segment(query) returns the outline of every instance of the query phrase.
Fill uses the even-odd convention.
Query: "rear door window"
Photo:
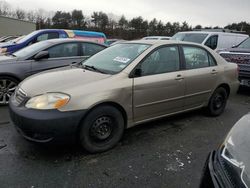
[[[60,44],[52,47],[47,50],[49,53],[49,57],[52,58],[69,57],[79,56],[78,55],[78,43],[66,43],[64,44]]]
[[[208,53],[203,49],[198,47],[188,46],[184,46],[183,48],[184,56],[186,64],[186,69],[195,69],[200,68],[209,67],[209,62]]]

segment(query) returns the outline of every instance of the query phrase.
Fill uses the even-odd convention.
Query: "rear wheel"
[[[220,87],[216,89],[211,97],[208,105],[207,110],[209,114],[209,115],[214,116],[218,116],[223,113],[224,109],[225,109],[228,97],[228,95],[227,90],[222,87]]]
[[[103,152],[112,148],[118,143],[122,136],[124,131],[124,120],[122,115],[120,111],[115,108],[111,106],[105,106],[107,105],[98,107],[92,111],[85,117],[80,130],[80,142],[84,149],[91,153]]]
[[[9,102],[9,100],[11,96],[14,92],[18,84],[18,81],[16,79],[9,77],[0,77],[0,105],[7,105]]]

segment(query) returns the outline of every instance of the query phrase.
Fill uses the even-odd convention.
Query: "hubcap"
[[[224,102],[224,100],[223,96],[219,95],[216,95],[214,101],[214,105],[215,109],[218,109],[222,107]]]
[[[15,90],[17,85],[18,84],[10,80],[6,79],[1,79],[0,82],[0,104],[8,104],[9,100],[11,96]]]
[[[106,139],[111,135],[113,128],[112,123],[112,119],[109,117],[104,116],[102,117],[101,117],[97,119],[96,119],[91,128],[91,136],[97,140],[101,141]]]

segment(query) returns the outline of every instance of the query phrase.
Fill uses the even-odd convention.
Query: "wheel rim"
[[[111,118],[106,116],[102,116],[102,117],[97,118],[92,125],[90,131],[90,136],[97,142],[101,142],[106,140],[111,137],[111,135],[113,131],[113,122]]]
[[[6,79],[1,79],[0,82],[0,104],[8,104],[9,100],[11,96],[14,92],[17,86],[17,85],[18,84],[13,81]]]
[[[221,94],[217,94],[214,99],[213,102],[214,109],[216,109],[216,110],[221,108],[222,107],[223,107],[225,100],[225,99]]]

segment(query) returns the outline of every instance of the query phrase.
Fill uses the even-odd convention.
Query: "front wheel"
[[[208,105],[207,110],[209,114],[209,115],[214,116],[218,116],[223,113],[224,109],[225,109],[228,97],[228,93],[227,92],[224,88],[220,87],[216,89],[211,97]]]
[[[112,148],[118,143],[122,136],[124,131],[124,119],[120,111],[115,108],[111,106],[105,106],[100,106],[93,110],[85,117],[81,126],[80,133],[80,142],[83,148],[89,152],[91,153],[95,153],[102,152],[108,150]]]
[[[9,102],[9,100],[11,96],[14,92],[18,84],[18,81],[16,79],[9,77],[2,77],[1,75],[0,80],[0,105],[7,105]]]

